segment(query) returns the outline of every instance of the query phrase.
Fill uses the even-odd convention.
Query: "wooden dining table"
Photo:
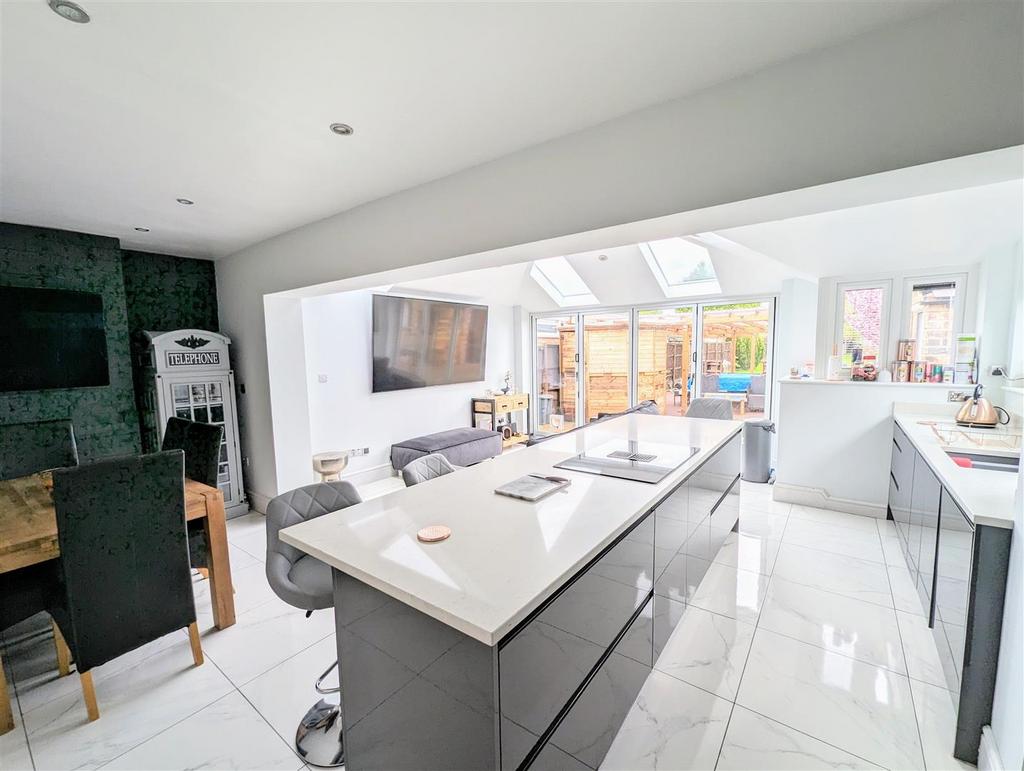
[[[59,552],[56,514],[52,497],[52,485],[49,474],[41,473],[15,479],[0,481],[0,574],[59,558]],[[186,521],[202,520],[209,550],[208,571],[214,625],[220,630],[235,624],[234,594],[230,568],[223,494],[220,490],[186,478],[184,485]],[[6,683],[0,683],[0,734],[11,724]]]
[[[47,474],[37,474],[0,482],[0,574],[57,558],[59,554],[56,514]],[[220,630],[235,624],[234,598],[229,559],[223,494],[220,490],[190,479],[184,479],[186,521],[202,520],[209,550],[209,574],[214,624]]]

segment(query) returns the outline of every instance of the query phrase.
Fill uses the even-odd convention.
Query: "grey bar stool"
[[[445,456],[438,454],[430,454],[416,459],[405,466],[402,471],[403,480],[406,486],[412,486],[454,472],[456,469]]]
[[[695,398],[690,404],[686,413],[686,417],[732,420],[733,416],[732,411],[732,404],[728,399],[718,398],[706,398]]]
[[[268,505],[266,514],[267,542],[266,575],[271,588],[286,603],[306,611],[307,617],[315,610],[332,608],[334,604],[332,571],[328,565],[280,541],[279,530],[362,502],[352,483],[341,481],[309,485],[277,496]],[[306,762],[316,766],[329,767],[343,766],[345,761],[340,688],[325,688],[322,683],[339,664],[336,659],[317,680],[313,688],[322,696],[304,715],[297,729],[295,743],[297,751]]]

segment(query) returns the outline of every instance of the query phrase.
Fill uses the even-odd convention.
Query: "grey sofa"
[[[408,439],[391,446],[391,462],[394,469],[399,472],[412,461],[430,454],[439,454],[443,456],[455,466],[468,466],[498,455],[502,452],[502,438],[499,433],[481,428],[465,427]]]

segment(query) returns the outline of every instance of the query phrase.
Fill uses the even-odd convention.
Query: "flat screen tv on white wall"
[[[372,353],[373,393],[449,384],[484,381],[485,371],[488,306],[386,295],[373,295]]]

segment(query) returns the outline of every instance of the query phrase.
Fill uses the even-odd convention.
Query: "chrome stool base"
[[[342,718],[340,706],[322,699],[309,709],[301,721],[296,733],[295,746],[300,756],[310,765],[321,767],[343,767],[345,762]]]

